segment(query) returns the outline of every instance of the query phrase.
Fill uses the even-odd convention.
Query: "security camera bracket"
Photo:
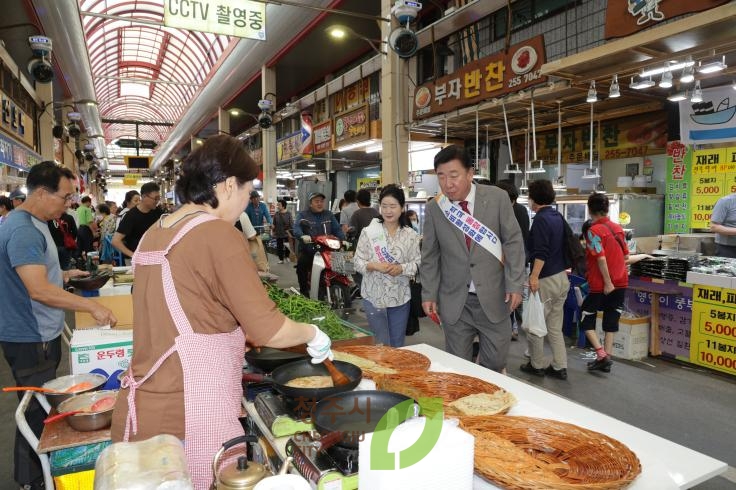
[[[392,15],[402,24],[407,25],[417,17],[418,13],[422,8],[422,3],[420,2],[409,0],[396,0],[391,10]]]

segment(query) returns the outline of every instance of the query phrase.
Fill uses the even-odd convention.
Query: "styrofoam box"
[[[129,365],[132,354],[133,330],[94,329],[74,330],[70,344],[70,354],[71,374],[87,373],[97,368],[104,370],[109,374],[121,369],[125,370]]]
[[[687,272],[686,281],[691,284],[698,284],[716,287],[720,287],[732,289],[736,286],[735,278],[725,276],[701,273],[689,271]]]
[[[615,333],[613,344],[613,352],[609,353],[615,357],[630,360],[637,360],[647,357],[648,353],[649,341],[650,317],[628,318],[621,317],[619,323],[619,331]],[[598,313],[596,323],[596,332],[602,345],[604,341],[604,333],[602,329],[602,313]]]

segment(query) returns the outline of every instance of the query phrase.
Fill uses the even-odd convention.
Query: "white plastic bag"
[[[529,333],[539,337],[543,337],[547,335],[547,331],[544,312],[544,306],[538,291],[533,293],[530,292],[528,301],[523,312],[523,325],[526,331]]]

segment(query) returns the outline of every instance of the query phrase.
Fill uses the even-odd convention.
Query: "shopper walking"
[[[100,262],[108,264],[112,264],[114,261],[114,249],[112,245],[112,238],[114,235],[116,228],[116,218],[111,213],[109,205],[105,203],[102,203],[97,206],[98,213],[101,215],[101,219],[99,223]]]
[[[492,186],[478,186],[473,183],[473,168],[468,155],[463,148],[452,145],[442,150],[435,156],[434,166],[442,193],[426,205],[423,229],[421,272],[423,309],[429,317],[439,315],[442,322],[448,352],[471,362],[473,341],[477,334],[480,342],[479,363],[485,367],[501,372],[505,369],[510,341],[511,324],[508,316],[521,302],[521,294],[525,280],[524,249],[521,233],[506,192]]]
[[[623,310],[625,294],[628,283],[626,263],[629,258],[629,253],[623,229],[616,223],[612,222],[608,217],[609,201],[606,195],[601,193],[593,193],[588,197],[587,207],[592,220],[590,227],[585,233],[586,246],[587,278],[590,290],[581,307],[581,325],[588,340],[596,351],[596,359],[588,363],[588,371],[599,370],[605,372],[610,372],[612,361],[610,357],[615,332],[619,330],[619,319]],[[603,311],[602,329],[605,333],[604,345],[601,346],[595,328],[597,311]]]
[[[418,234],[413,230],[404,212],[405,198],[403,190],[395,185],[387,185],[382,189],[379,199],[380,217],[373,220],[369,226],[363,229],[358,241],[354,257],[355,269],[363,275],[361,293],[368,322],[376,342],[400,348],[404,343],[411,299],[410,278],[416,275],[421,257]]]
[[[61,359],[61,334],[64,327],[64,310],[87,311],[101,325],[109,324],[114,326],[117,320],[111,311],[95,301],[63,291],[63,283],[72,277],[88,275],[78,270],[62,272],[59,263],[56,246],[50,234],[47,221],[59,219],[74,194],[74,175],[67,169],[58,166],[53,162],[47,161],[31,166],[26,181],[29,197],[10,214],[0,228],[0,320],[0,344],[17,386],[39,386],[56,377],[56,370]],[[43,477],[40,463],[34,451],[20,432],[16,430],[14,457],[14,478],[18,484],[29,489],[43,489]],[[40,438],[46,413],[37,400],[33,399],[24,415],[35,436]]]
[[[144,233],[155,223],[156,223],[163,213],[158,206],[161,197],[159,185],[154,182],[148,182],[141,187],[140,197],[137,205],[129,209],[121,221],[112,239],[112,246],[123,253],[127,258],[131,258],[139,243]],[[137,200],[133,196],[132,201]]]
[[[2,224],[6,217],[14,208],[12,202],[8,197],[4,196],[0,196],[0,225]]]
[[[280,313],[263,288],[243,238],[233,225],[246,205],[258,167],[236,138],[220,134],[209,139],[183,162],[175,189],[182,206],[175,212],[162,218],[145,234],[133,258],[136,286],[133,291],[134,319],[133,356],[114,409],[111,435],[113,441],[141,441],[160,434],[171,434],[184,442],[189,472],[196,490],[209,489],[212,483],[212,457],[226,441],[245,434],[239,420],[242,408],[242,368],[246,342],[254,346],[287,347],[307,342],[307,351],[316,363],[332,356],[329,337],[313,325],[293,322]],[[243,450],[234,448],[225,457],[231,457]]]
[[[341,240],[345,238],[341,228],[331,211],[325,209],[325,195],[320,192],[312,192],[308,198],[309,208],[298,213],[294,223],[293,232],[294,236],[299,237],[300,243],[296,269],[301,294],[308,298],[310,294],[310,275],[315,252],[312,242],[313,237],[324,235],[333,235]],[[302,224],[303,219],[309,222],[308,227]],[[319,278],[311,278],[311,280],[319,281]]]
[[[716,255],[722,257],[736,258],[736,193],[732,193],[719,199],[714,206],[711,217],[710,231],[715,233]]]
[[[339,221],[342,227],[344,233],[347,233],[352,216],[359,208],[357,201],[357,191],[350,189],[344,192],[345,206],[340,211]]]
[[[544,338],[528,332],[526,336],[529,348],[530,360],[521,366],[522,371],[541,376],[547,375],[561,379],[567,379],[567,359],[566,348],[562,331],[564,306],[569,290],[569,281],[567,276],[565,260],[565,248],[566,238],[564,217],[552,206],[555,198],[555,192],[550,180],[543,179],[530,182],[528,194],[531,210],[536,213],[529,233],[528,247],[531,264],[531,272],[529,278],[529,293],[538,293],[544,307],[544,316],[547,332],[546,336],[552,351],[552,362],[547,366],[544,354]]]
[[[293,218],[287,209],[287,202],[284,200],[277,200],[278,207],[273,219],[273,236],[276,240],[277,244],[277,254],[279,259],[278,263],[281,264],[286,260],[288,260],[289,254],[288,249],[285,248],[285,243],[289,243],[289,241],[294,223]]]
[[[245,211],[258,235],[268,231],[268,229],[272,223],[272,219],[266,204],[260,201],[260,195],[257,191],[253,190],[250,195],[250,199]]]

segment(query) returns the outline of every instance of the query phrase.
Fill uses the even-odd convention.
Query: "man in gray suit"
[[[505,368],[510,341],[510,313],[521,304],[523,284],[525,280],[524,246],[521,232],[506,192],[496,187],[473,184],[473,170],[469,157],[463,149],[453,145],[442,150],[435,156],[434,166],[442,193],[426,206],[420,274],[422,281],[422,306],[428,316],[439,315],[445,335],[447,352],[467,360],[472,360],[472,343],[477,334],[480,340],[479,363],[485,367],[500,372]]]

